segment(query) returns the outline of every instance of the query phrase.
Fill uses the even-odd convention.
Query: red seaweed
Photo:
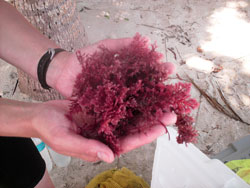
[[[158,124],[164,113],[173,112],[177,115],[177,120],[176,125],[178,129],[177,143],[184,143],[194,142],[197,135],[196,131],[193,127],[194,119],[190,116],[190,112],[198,106],[197,100],[190,98],[191,83],[163,84],[168,80],[169,72],[167,66],[162,60],[162,54],[156,51],[156,44],[148,46],[146,39],[137,34],[133,39],[133,42],[127,47],[119,50],[113,51],[101,46],[99,51],[91,55],[82,54],[78,51],[76,54],[82,66],[82,72],[77,76],[72,97],[72,101],[69,112],[67,116],[70,120],[75,121],[81,130],[81,135],[87,138],[97,139],[106,144],[112,149],[115,154],[119,155],[121,151],[118,139],[127,135],[145,131]]]

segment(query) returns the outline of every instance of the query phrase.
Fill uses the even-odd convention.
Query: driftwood
[[[247,125],[250,125],[249,123],[244,121],[233,109],[229,103],[226,99],[223,93],[217,83],[217,88],[216,88],[223,102],[225,103],[226,107],[225,107],[217,101],[217,99],[211,96],[210,96],[195,83],[193,79],[192,79],[187,75],[185,76],[189,79],[187,80],[190,81],[196,89],[198,89],[202,96],[204,96],[206,100],[207,100],[210,105],[220,112],[229,117],[237,121],[239,121]]]
[[[86,46],[87,40],[84,28],[79,18],[78,13],[76,9],[76,2],[73,0],[41,0],[43,1],[35,0],[14,0],[12,3],[24,16],[28,21],[50,39],[56,42],[60,47],[65,49],[69,51],[73,51],[79,48]],[[59,93],[54,90],[45,90],[41,88],[40,84],[25,73],[18,69],[19,85],[20,91],[26,94],[37,100],[44,101],[62,98]]]

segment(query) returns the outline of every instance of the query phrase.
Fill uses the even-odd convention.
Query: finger
[[[118,39],[106,39],[99,42],[94,45],[99,46],[101,46],[102,45],[106,47],[107,48],[112,51],[114,50],[118,50],[128,46],[132,43],[133,39],[134,38],[122,38]]]
[[[84,155],[84,154],[79,156],[78,154],[73,153],[69,152],[65,152],[64,150],[64,152],[58,151],[59,150],[53,148],[53,150],[57,152],[58,153],[62,154],[63,155],[69,156],[81,159],[85,161],[92,162],[97,162],[101,160],[97,157],[92,157]]]
[[[114,160],[114,155],[112,151],[109,147],[102,143],[96,140],[90,139],[85,138],[72,132],[67,132],[66,134],[62,134],[61,138],[57,138],[53,144],[53,148],[55,148],[60,152],[66,152],[70,153],[76,157],[81,158],[87,157],[90,159],[95,159],[99,158],[99,159],[104,161],[110,163]]]
[[[121,149],[122,153],[125,153],[141,146],[149,143],[156,139],[158,137],[166,133],[166,130],[162,125],[158,124],[160,125],[156,125],[142,133],[139,133],[131,135],[125,137],[120,140]],[[175,114],[173,113],[167,113],[162,117],[160,121],[165,125],[175,124],[177,118]]]
[[[70,105],[71,105],[72,101],[68,100],[52,100],[45,103],[52,104],[55,106],[59,107],[61,109],[68,110]]]
[[[125,137],[120,140],[121,152],[121,153],[125,153],[137,148],[141,146],[149,143],[156,139],[158,137],[165,133],[163,132],[165,131],[162,125],[156,125],[150,129],[150,133],[148,135],[148,132],[133,134],[135,135],[130,135]]]
[[[120,39],[106,39],[98,42],[92,45],[86,47],[82,49],[80,49],[81,53],[90,54],[92,54],[100,50],[99,47],[103,46],[111,51],[116,51],[126,47],[130,45],[133,40],[133,38],[122,38]]]
[[[165,126],[170,125],[172,125],[176,123],[177,118],[176,114],[172,113],[165,113],[160,120]]]
[[[176,68],[174,64],[169,62],[165,62],[167,63],[164,63],[168,72],[168,74],[173,74],[174,73]]]

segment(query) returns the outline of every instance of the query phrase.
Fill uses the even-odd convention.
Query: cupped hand
[[[150,143],[159,137],[166,133],[166,127],[165,129],[164,125],[166,126],[175,124],[177,117],[174,113],[166,113],[161,119],[160,121],[162,124],[155,125],[155,126],[143,132],[138,133],[130,135],[127,136],[120,139],[121,153],[126,153],[130,151],[146,144]]]
[[[86,161],[95,162],[101,160],[109,163],[113,162],[114,158],[114,154],[108,146],[101,142],[93,139],[88,139],[83,137],[79,135],[79,131],[76,125],[68,119],[65,115],[67,112],[70,101],[64,100],[58,100],[38,104],[34,112],[34,117],[32,120],[32,126],[34,130],[36,137],[40,138],[55,151],[62,154],[70,156],[79,158]],[[130,135],[120,139],[121,154],[126,153],[134,149],[146,144],[150,143],[158,137],[166,133],[166,129],[160,124],[149,129],[144,132],[139,133]],[[170,125],[176,123],[176,115],[172,113],[166,113],[160,120],[165,126]]]
[[[102,160],[109,163],[114,160],[114,155],[112,151],[109,147],[102,143],[96,140],[90,139],[85,138],[78,134],[77,126],[67,119],[65,115],[67,113],[69,104],[70,101],[62,100],[52,101],[38,104],[37,108],[34,111],[35,114],[32,120],[32,126],[34,130],[36,137],[40,138],[55,151],[62,154],[70,156],[75,157],[88,161],[93,162],[97,161]]]
[[[59,57],[62,62],[57,63],[60,67],[56,70],[60,70],[60,72],[57,77],[52,86],[53,87],[66,98],[70,98],[72,94],[75,81],[77,76],[81,71],[81,66],[77,58],[75,53],[64,52],[60,54],[57,54],[61,56],[62,57]],[[98,51],[100,46],[101,46],[105,47],[110,50],[118,50],[123,48],[127,46],[132,42],[132,38],[123,38],[121,39],[109,39],[103,40],[92,45],[90,45],[78,50],[83,54],[88,54],[90,55]]]
[[[97,152],[98,154],[98,149],[105,148],[106,153],[109,159],[103,161],[111,162],[114,158],[113,154],[109,148],[104,144],[94,140],[89,140],[82,137],[78,135],[72,129],[68,120],[64,116],[64,120],[65,125],[61,124],[55,129],[61,130],[57,132],[59,137],[56,142],[57,144],[60,139],[59,144],[54,145],[54,149],[58,151],[67,155],[75,156],[89,161],[93,161],[98,159]],[[59,91],[65,98],[70,98],[72,94],[75,81],[77,76],[81,71],[81,66],[75,54],[76,53],[64,53],[64,59],[65,63],[57,77],[56,81],[53,87]],[[152,128],[144,132],[131,135],[125,137],[120,139],[120,143],[122,152],[120,153],[125,153],[129,151],[151,142],[163,134],[166,133],[166,129],[161,125],[157,125]],[[127,46],[132,42],[133,38],[124,38],[122,39],[107,39],[86,47],[80,50],[82,54],[92,54],[99,50],[99,46],[103,46],[111,50],[118,50],[123,48]],[[161,121],[167,126],[176,122],[176,114],[169,113],[165,114]],[[66,114],[67,106],[68,102],[62,102],[62,104],[56,101],[49,104],[58,108],[63,107]],[[172,74],[175,68],[172,63],[166,63],[167,68],[169,73]],[[91,147],[91,152],[86,151],[85,149],[88,144],[83,144],[84,140],[94,145]],[[70,140],[67,144],[62,144],[64,139],[62,137],[63,134],[67,140]],[[77,145],[82,143],[81,150]],[[52,141],[46,138],[47,142]],[[91,153],[91,157],[89,157],[88,153]],[[51,133],[55,133],[54,129]],[[81,153],[81,157],[79,157],[79,153]],[[97,149],[93,146],[98,146]]]

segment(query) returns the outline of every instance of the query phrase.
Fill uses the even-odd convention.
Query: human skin
[[[85,138],[77,134],[77,126],[72,122],[67,119],[65,115],[71,102],[67,100],[58,100],[41,103],[29,103],[5,99],[0,99],[0,120],[1,124],[0,129],[0,136],[36,137],[41,139],[54,150],[62,154],[79,158],[87,161],[94,162],[100,160],[110,163],[114,160],[114,155],[111,149],[104,144],[96,140]],[[133,149],[150,142],[166,132],[165,131],[161,124],[141,134],[136,134],[122,138],[120,141],[122,152],[123,154]],[[161,121],[167,125],[175,122],[175,114],[166,114]]]
[[[30,75],[35,79],[37,79],[37,64],[44,53],[50,48],[60,48],[57,44],[43,35],[35,28],[13,7],[10,4],[0,0],[0,57],[9,63],[19,68]],[[60,92],[64,97],[69,98],[72,94],[75,78],[81,72],[81,67],[74,52],[65,52],[57,54],[49,66],[46,78],[48,85]],[[112,50],[122,48],[130,44],[133,38],[124,38],[122,39],[107,39],[81,49],[79,49],[82,53],[91,54],[98,50],[98,46],[102,45]]]
[[[51,101],[42,103],[28,103],[17,101],[13,101],[5,99],[0,99],[0,136],[39,137],[54,150],[62,154],[80,158],[87,161],[92,161],[102,160],[109,163],[113,161],[115,156],[109,147],[99,141],[84,138],[78,134],[76,126],[65,117],[70,100]],[[37,80],[37,65],[42,55],[50,48],[59,48],[56,44],[47,38],[26,21],[24,17],[13,7],[9,4],[0,0],[0,57],[9,63],[21,69]],[[75,54],[71,52],[61,52],[55,56],[49,66],[46,78],[48,85],[60,92],[66,99],[70,99],[72,93],[75,80],[81,69],[80,65]],[[122,153],[125,153],[138,147],[151,142],[161,135],[165,133],[165,128],[161,125],[158,125],[145,132],[132,135],[120,139]],[[104,46],[111,50],[116,50],[128,46],[131,42],[133,38],[124,38],[122,39],[107,39],[81,49],[81,53],[92,54],[98,50],[100,45]],[[176,120],[176,114],[169,113],[162,116],[162,121],[165,125],[174,124]],[[168,64],[169,73],[173,71],[175,66]]]
[[[36,137],[41,139],[54,150],[60,153],[92,162],[100,160],[110,163],[113,161],[115,156],[110,148],[104,144],[96,140],[85,138],[79,135],[76,125],[64,116],[68,110],[69,100],[52,101],[41,103],[28,103],[0,98],[0,136],[27,137]],[[24,17],[13,7],[2,0],[0,0],[0,58],[24,71],[37,80],[37,67],[40,57],[50,48],[59,48],[55,43],[44,36],[36,29],[26,21]],[[71,52],[61,52],[55,56],[49,66],[46,78],[48,85],[60,92],[66,99],[70,99],[76,77],[81,70],[81,68],[75,54]],[[121,146],[122,154],[151,142],[161,135],[165,133],[165,128],[161,125],[157,125],[149,130],[122,138],[119,141]],[[98,47],[101,45],[111,50],[117,50],[130,44],[132,38],[124,39],[112,39],[104,40],[90,46],[80,49],[81,53],[91,54],[98,50]],[[42,179],[35,188],[53,188],[54,186],[46,170]],[[174,124],[176,120],[176,114],[169,113],[164,115],[161,120],[165,125]],[[174,67],[172,64],[168,64],[169,72],[173,71]]]

